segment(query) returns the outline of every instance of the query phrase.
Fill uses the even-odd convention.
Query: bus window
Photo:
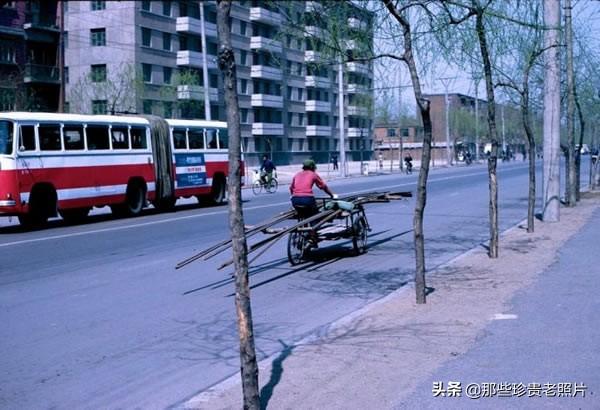
[[[40,144],[40,149],[50,151],[59,151],[62,149],[61,142],[61,137],[60,126],[57,124],[41,124],[38,129]]]
[[[112,127],[111,131],[112,149],[129,149],[128,127],[117,126],[119,127]]]
[[[219,148],[222,149],[227,149],[228,147],[228,134],[227,129],[220,129],[218,130],[218,134]]]
[[[12,154],[13,150],[13,126],[12,122],[6,121],[0,121],[0,154],[8,154],[6,155]]]
[[[218,148],[217,141],[217,131],[214,129],[206,129],[206,138],[208,142],[208,147],[211,148]]]
[[[65,150],[84,150],[83,127],[80,125],[63,125],[63,134]]]
[[[22,125],[20,128],[19,151],[35,151],[36,147],[35,140],[35,130],[33,125]]]
[[[98,150],[109,149],[109,140],[108,127],[100,125],[88,125],[86,129],[87,142],[87,146],[89,150]]]
[[[188,133],[189,143],[189,148],[192,149],[204,149],[205,145],[203,131],[202,129],[192,129],[190,128]]]
[[[138,127],[132,127],[130,131],[131,133],[131,144],[133,149],[147,149],[146,128]]]
[[[186,129],[184,128],[174,128],[172,134],[173,141],[173,145],[175,149],[187,149],[186,136]]]

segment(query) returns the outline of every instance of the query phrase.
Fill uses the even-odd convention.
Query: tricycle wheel
[[[359,255],[365,252],[367,247],[368,237],[368,229],[367,224],[365,218],[361,216],[361,217],[356,220],[354,224],[354,234],[352,239],[353,243],[353,249],[355,255]]]
[[[306,234],[297,231],[293,231],[289,233],[287,251],[288,255],[288,259],[291,265],[297,265],[303,262],[307,251],[308,239]]]

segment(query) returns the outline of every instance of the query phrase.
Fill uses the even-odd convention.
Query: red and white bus
[[[0,216],[18,216],[21,224],[40,224],[59,213],[64,219],[76,220],[87,216],[92,207],[110,206],[114,214],[138,215],[150,200],[158,208],[171,208],[179,197],[206,197],[219,204],[225,200],[228,168],[227,144],[228,138],[226,123],[215,121],[167,120],[152,116],[118,116],[13,112],[0,114]]]

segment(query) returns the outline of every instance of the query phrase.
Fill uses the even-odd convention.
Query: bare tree
[[[229,222],[232,241],[232,248],[235,271],[235,298],[240,346],[241,373],[244,409],[260,409],[260,404],[258,378],[258,370],[255,347],[248,273],[247,244],[244,229],[244,223],[241,192],[241,144],[240,113],[236,86],[237,82],[236,68],[233,48],[231,42],[230,20],[231,0],[217,0],[217,22],[219,50],[218,55],[218,63],[223,77],[228,128],[229,132],[229,174],[228,183],[229,205]]]
[[[69,89],[68,98],[71,112],[84,113],[92,113],[92,108],[90,104],[92,100],[102,100],[106,101],[106,109],[108,113],[128,112],[137,112],[137,98],[143,93],[144,87],[141,74],[136,69],[134,65],[130,63],[123,63],[113,72],[107,72],[103,78],[91,72],[81,76],[77,80]]]

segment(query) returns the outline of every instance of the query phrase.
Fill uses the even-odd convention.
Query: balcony
[[[187,50],[182,51],[177,51],[177,65],[182,66],[203,67],[202,58],[202,52]],[[206,56],[208,69],[217,69],[216,56],[210,54]]]
[[[283,49],[282,44],[280,41],[260,36],[252,36],[250,44],[251,49],[260,49],[269,51],[273,53],[281,53]]]
[[[305,6],[305,11],[310,12],[319,12],[323,10],[323,5],[317,1],[306,1]]]
[[[180,100],[197,100],[204,101],[204,87],[197,85],[177,85],[177,98]],[[209,88],[209,101],[214,102],[218,102],[218,88]]]
[[[323,37],[324,36],[324,32],[320,27],[314,26],[306,26],[305,31],[305,36],[319,37]]]
[[[279,68],[261,65],[251,65],[251,78],[259,78],[272,80],[277,81],[282,81],[282,70]]]
[[[364,94],[369,93],[369,89],[365,86],[357,84],[348,84],[347,87],[347,92],[351,94]]]
[[[347,131],[348,137],[354,138],[355,137],[365,137],[369,135],[369,130],[366,128],[348,128]]]
[[[277,13],[279,12],[272,11],[262,7],[252,7],[250,10],[250,21],[255,21],[277,26],[281,25],[283,20],[281,14]]]
[[[368,108],[364,107],[357,106],[353,106],[349,105],[347,108],[347,115],[352,116],[368,116]]]
[[[366,30],[367,28],[367,23],[358,19],[354,17],[350,17],[348,20],[348,25],[351,29]]]
[[[284,135],[284,129],[283,124],[271,123],[266,123],[256,122],[252,124],[252,135]]]
[[[328,77],[312,76],[306,76],[306,87],[314,87],[325,88],[329,88],[331,84],[331,82]]]
[[[305,50],[305,61],[308,62],[318,62],[322,61],[322,56],[319,52],[311,50],[307,50],[306,52]],[[338,66],[336,65],[335,65],[333,66]]]
[[[370,70],[369,66],[361,63],[353,62],[346,63],[347,71],[357,73],[369,76],[372,76],[372,70]]]
[[[331,110],[331,103],[326,101],[311,100],[307,100],[306,103],[306,111],[328,112],[332,111]]]
[[[306,126],[306,135],[307,137],[320,136],[330,136],[331,134],[331,127],[329,126],[307,125],[309,126]]]
[[[176,31],[179,33],[186,33],[190,34],[201,35],[201,20],[191,17],[178,17],[176,20]],[[216,24],[209,22],[205,20],[204,24],[205,30],[205,35],[208,37],[217,37],[217,29]]]
[[[23,79],[24,83],[35,83],[56,84],[60,84],[59,76],[59,72],[58,67],[54,66],[43,65],[35,64],[25,64],[25,70]]]
[[[283,108],[283,97],[274,95],[264,94],[253,94],[251,98],[251,103],[252,107],[262,107],[279,108]]]

